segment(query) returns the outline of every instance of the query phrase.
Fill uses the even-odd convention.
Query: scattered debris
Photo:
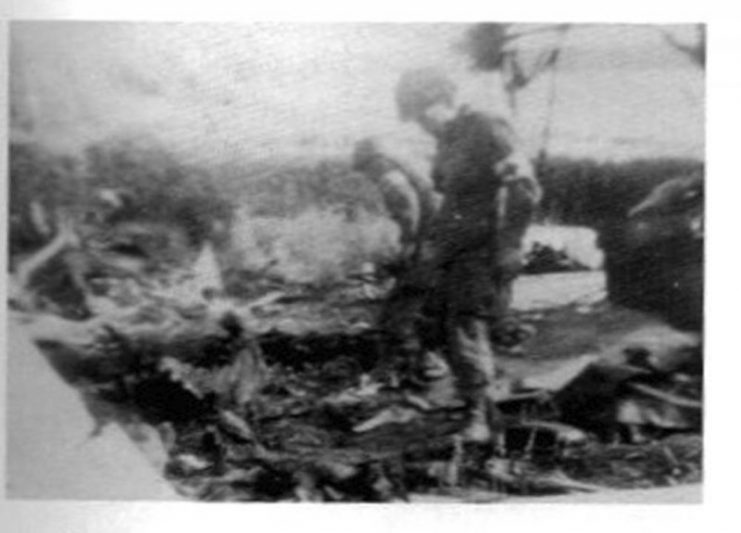
[[[540,274],[562,272],[574,272],[590,270],[590,267],[569,256],[565,250],[553,248],[552,246],[535,241],[525,255],[523,271],[524,274]]]
[[[156,429],[166,451],[165,475],[184,497],[210,501],[408,501],[421,495],[445,495],[468,501],[497,501],[501,496],[592,492],[612,488],[668,485],[696,481],[701,478],[702,360],[700,336],[676,332],[670,328],[640,330],[596,352],[566,359],[548,371],[515,379],[503,376],[498,385],[502,426],[489,443],[465,443],[458,434],[468,423],[468,410],[456,397],[452,374],[440,353],[421,354],[408,376],[383,376],[376,371],[386,340],[373,326],[373,303],[363,299],[364,288],[345,287],[332,294],[296,287],[269,290],[246,301],[232,301],[216,294],[185,294],[176,283],[143,286],[129,279],[110,281],[91,318],[77,322],[51,315],[17,314],[63,377],[90,397],[114,407],[95,411],[101,420],[127,425],[135,433],[137,424]],[[492,329],[498,347],[526,345],[536,331],[526,322],[515,320]],[[352,320],[325,310],[353,309],[364,301]],[[595,307],[576,306],[573,314],[590,316]]]

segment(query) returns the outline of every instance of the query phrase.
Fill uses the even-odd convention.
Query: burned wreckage
[[[702,180],[678,178],[659,185],[629,211],[609,239],[603,237],[609,300],[552,309],[518,310],[518,320],[529,326],[530,338],[495,339],[505,354],[500,384],[500,428],[489,443],[467,443],[459,437],[469,415],[456,399],[451,372],[444,362],[429,355],[420,368],[380,373],[387,339],[377,320],[389,283],[374,271],[329,288],[256,278],[235,297],[218,261],[224,228],[211,228],[196,239],[186,225],[150,218],[135,210],[122,217],[132,199],[124,191],[98,190],[93,211],[55,209],[33,202],[23,206],[23,224],[38,236],[33,246],[15,250],[9,286],[10,328],[23,330],[63,380],[81,394],[99,432],[109,425],[120,425],[129,436],[146,434],[164,454],[154,463],[181,498],[215,501],[423,501],[436,495],[467,501],[494,501],[513,496],[675,485],[700,481],[702,456]],[[559,335],[564,317],[578,325],[589,321],[605,326],[586,330],[597,338],[589,347],[575,344],[571,352],[550,357],[549,344]],[[534,371],[521,369],[531,353],[540,357]],[[640,325],[622,329],[614,324],[632,321]]]

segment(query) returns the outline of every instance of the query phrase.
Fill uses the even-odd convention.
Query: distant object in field
[[[574,226],[532,225],[525,234],[523,259],[524,263],[523,274],[537,274],[589,270],[595,270],[601,268],[603,261],[603,255],[597,244],[597,233],[589,228]]]
[[[588,267],[569,257],[567,253],[563,250],[554,248],[536,241],[531,249],[525,254],[524,259],[523,274],[544,274],[562,272],[575,272],[589,270]]]

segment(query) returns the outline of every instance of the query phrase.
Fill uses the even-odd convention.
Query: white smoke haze
[[[421,150],[426,146],[424,137],[413,128],[399,124],[392,98],[394,84],[405,68],[439,64],[459,82],[462,98],[478,107],[503,112],[502,99],[492,75],[471,71],[467,58],[453,48],[468,26],[463,24],[224,24],[62,22],[12,22],[11,27],[11,138],[31,138],[57,151],[76,153],[89,144],[113,136],[154,136],[170,148],[202,163],[348,154],[354,141],[369,134],[390,137]],[[658,30],[649,26],[597,25],[577,28],[570,34],[557,83],[558,90],[550,151],[554,154],[617,160],[639,157],[672,156],[703,158],[704,74],[664,42]],[[547,74],[522,93],[518,122],[533,151],[537,150],[544,121]],[[692,38],[691,25],[670,28],[680,37]]]

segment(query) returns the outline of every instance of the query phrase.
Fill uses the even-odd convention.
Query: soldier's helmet
[[[457,89],[456,85],[444,74],[435,68],[419,68],[404,72],[398,82],[395,95],[401,121],[408,121],[417,119],[427,108],[440,103],[452,105]]]

